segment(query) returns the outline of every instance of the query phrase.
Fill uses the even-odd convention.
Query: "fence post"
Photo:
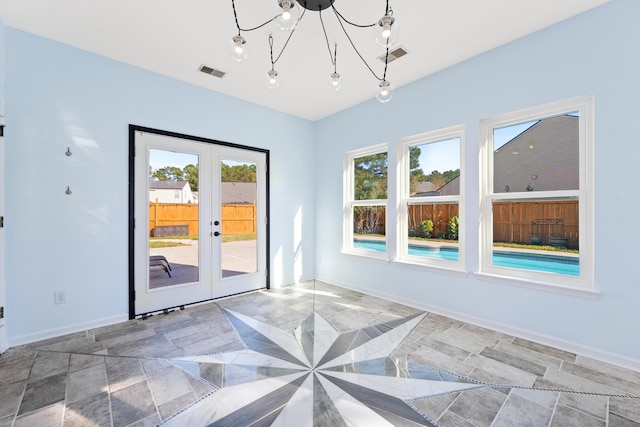
[[[258,202],[254,200],[253,205],[253,232],[254,234],[257,233],[257,208],[256,203]]]

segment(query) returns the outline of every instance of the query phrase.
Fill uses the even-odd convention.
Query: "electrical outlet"
[[[54,304],[58,305],[59,304],[64,304],[67,302],[66,297],[66,292],[64,291],[54,291]]]

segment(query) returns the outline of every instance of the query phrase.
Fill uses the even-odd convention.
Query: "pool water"
[[[579,262],[578,258],[562,256],[509,252],[493,251],[492,263],[496,266],[548,272],[560,274],[579,276]],[[408,251],[409,255],[426,257],[438,259],[458,261],[459,257],[457,248],[447,247],[436,248],[413,245],[409,245]],[[354,239],[354,247],[356,248],[380,251],[386,251],[386,243],[383,241],[371,241]]]

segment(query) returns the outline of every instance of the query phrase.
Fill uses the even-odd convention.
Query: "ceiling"
[[[317,12],[307,11],[276,66],[281,82],[277,89],[267,89],[266,77],[270,67],[268,35],[273,34],[276,54],[282,47],[288,36],[273,23],[256,31],[243,33],[249,53],[248,59],[240,63],[231,59],[229,47],[233,36],[237,34],[231,0],[0,0],[0,15],[7,26],[22,30],[120,61],[309,120],[317,120],[375,97],[378,81],[362,62],[338,25],[335,14],[329,8],[322,13],[331,45],[338,43],[337,69],[341,76],[342,90],[335,92],[329,89],[329,78],[333,68]],[[438,71],[609,1],[604,0],[392,0],[390,4],[400,32],[398,44],[411,53],[389,64],[387,78],[396,88]],[[336,0],[334,6],[346,19],[359,24],[369,24],[377,21],[385,12],[385,0]],[[246,28],[261,24],[276,14],[277,0],[235,0],[240,26]],[[378,76],[382,75],[385,65],[376,58],[386,52],[375,43],[372,29],[347,27],[347,31],[361,53]],[[203,64],[227,73],[223,78],[217,78],[197,70]]]

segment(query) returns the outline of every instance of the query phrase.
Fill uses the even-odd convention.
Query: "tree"
[[[236,182],[255,183],[257,174],[256,171],[256,164],[246,164],[230,166],[230,165],[223,163],[221,165],[221,182]]]
[[[387,153],[385,152],[361,157],[354,159],[354,192],[355,200],[387,199]]]
[[[183,170],[177,167],[173,166],[166,166],[156,170],[152,172],[151,176],[161,181],[179,181],[183,180],[184,176]]]
[[[419,158],[421,151],[420,147],[410,147],[409,152],[410,157],[409,161],[410,177],[410,194],[416,193],[418,184],[426,181],[426,177],[421,167],[420,168]]]
[[[443,186],[459,176],[460,174],[460,169],[455,170],[450,170],[443,173],[436,170],[432,171],[430,174],[426,175],[426,181],[431,182],[437,190]]]
[[[198,191],[198,187],[199,171],[198,166],[190,164],[183,168],[183,171],[185,179],[189,184],[192,191]]]

